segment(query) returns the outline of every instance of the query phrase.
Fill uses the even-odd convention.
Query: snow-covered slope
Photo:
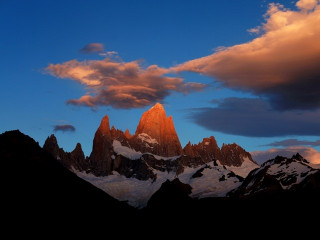
[[[213,162],[201,166],[198,170],[190,168],[185,169],[184,174],[179,175],[179,179],[182,183],[189,184],[192,188],[192,192],[190,196],[194,198],[217,197],[225,197],[228,192],[240,186],[243,180],[242,177],[238,176],[224,167],[222,166],[218,166]]]
[[[172,181],[175,177],[185,184],[189,184],[192,188],[192,193],[189,195],[194,198],[217,197],[225,197],[227,193],[241,185],[243,178],[247,176],[251,170],[259,166],[252,161],[243,157],[241,166],[224,166],[218,160],[214,160],[204,163],[200,157],[192,157],[185,155],[181,156],[165,157],[156,155],[149,152],[142,152],[134,150],[130,145],[124,146],[119,140],[113,140],[112,144],[113,150],[111,157],[113,160],[113,171],[106,176],[97,176],[86,171],[74,171],[77,175],[103,190],[115,198],[121,201],[127,201],[131,205],[138,208],[145,207],[150,198],[161,186],[167,180]],[[144,141],[154,141],[145,134],[140,134]]]
[[[89,182],[95,186],[101,189],[115,198],[121,201],[127,201],[129,205],[133,206],[137,208],[142,208],[146,206],[148,201],[153,194],[160,188],[162,183],[168,179],[170,180],[174,179],[175,173],[164,173],[159,171],[155,171],[157,174],[157,181],[150,179],[144,181],[133,178],[128,178],[116,172],[113,172],[113,175],[102,177],[97,177],[92,174],[87,174],[83,172],[75,171],[76,174],[83,179]]]
[[[253,170],[259,168],[259,165],[249,160],[248,158],[244,157],[243,161],[241,165],[242,166],[225,166],[227,169],[244,178]],[[221,165],[219,161],[217,162]]]
[[[310,166],[308,161],[304,159],[301,155],[297,154],[291,158],[287,158],[278,156],[274,159],[268,161],[262,164],[260,168],[252,171],[247,177],[241,186],[237,189],[230,193],[231,195],[244,196],[249,196],[265,194],[276,194],[285,191],[290,191],[304,181],[307,177],[316,173],[320,170],[315,169]]]
[[[120,201],[127,201],[130,205],[138,208],[142,208],[146,206],[149,199],[161,186],[167,179],[171,181],[175,178],[179,178],[181,182],[188,184],[192,187],[192,192],[190,196],[194,198],[215,197],[225,197],[228,192],[240,186],[243,179],[227,169],[223,166],[219,166],[213,162],[194,168],[187,167],[181,174],[177,175],[175,171],[168,172],[152,169],[153,173],[156,174],[156,179],[140,180],[134,177],[128,178],[114,171],[112,175],[101,177],[97,177],[92,174],[88,174],[84,172],[74,171],[78,176],[91,183],[95,186],[101,189]]]

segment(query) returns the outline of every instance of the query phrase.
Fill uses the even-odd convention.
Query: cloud
[[[291,158],[294,154],[298,153],[301,155],[311,163],[314,164],[320,164],[320,152],[311,147],[295,146],[296,147],[278,148],[273,148],[268,150],[262,151],[255,151],[251,152],[251,154],[253,158],[257,163],[261,164],[266,161],[274,158],[277,156],[281,156]]]
[[[116,61],[106,57],[104,60],[93,60],[80,62],[76,60],[67,61],[61,64],[51,64],[45,69],[51,74],[60,78],[68,78],[83,84],[89,90],[87,94],[77,99],[72,99],[66,102],[69,104],[93,107],[110,105],[115,108],[125,108],[125,109],[142,107],[150,105],[156,102],[161,101],[173,91],[187,94],[194,91],[201,91],[207,86],[200,83],[184,82],[182,78],[171,76],[164,76],[170,73],[168,69],[158,67],[157,65],[152,65],[146,68],[141,67],[140,61],[125,62],[121,61]]]
[[[310,141],[294,139],[287,139],[285,140],[273,142],[269,144],[263,145],[266,146],[272,146],[276,147],[281,146],[315,146],[320,146],[320,140],[314,141]]]
[[[269,9],[265,16],[265,23],[258,27],[249,31],[252,32],[263,32],[259,36],[249,42],[229,47],[225,49],[221,49],[211,55],[189,61],[171,68],[172,71],[188,71],[200,73],[212,77],[216,80],[220,81],[224,87],[236,89],[249,92],[259,96],[263,96],[271,103],[273,108],[280,110],[301,109],[316,109],[320,107],[320,46],[319,42],[320,36],[320,5],[319,1],[306,0],[301,0],[296,3],[298,10],[294,11],[285,8],[279,4],[270,4]]]
[[[99,53],[100,56],[111,57],[119,55],[118,54],[118,52],[114,51],[108,51],[107,52],[103,52]]]
[[[227,98],[217,102],[216,107],[206,108],[198,108],[190,109],[190,113],[189,117],[197,124],[209,130],[230,134],[252,137],[272,137],[296,135],[297,136],[320,136],[320,126],[319,122],[320,116],[320,110],[316,111],[277,111],[273,109],[267,101],[259,98]]]
[[[54,126],[54,130],[55,132],[59,131],[66,132],[74,132],[76,130],[74,126],[66,124],[67,125],[56,125]]]
[[[85,54],[96,53],[100,53],[104,51],[104,49],[103,44],[99,43],[90,43],[86,45],[80,50],[80,52]]]
[[[308,10],[312,9],[316,6],[319,1],[317,0],[301,0],[297,2],[296,5],[299,8],[304,10]]]

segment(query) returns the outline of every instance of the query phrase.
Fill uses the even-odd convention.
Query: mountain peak
[[[162,104],[157,102],[153,107],[148,110],[152,110],[150,109],[158,110],[156,109],[161,110],[165,111],[163,105]]]
[[[130,139],[132,137],[129,131],[129,129],[126,129],[124,134],[127,139]]]
[[[110,130],[109,119],[108,115],[105,115],[101,121],[100,125],[97,132],[98,132],[102,135],[104,136],[105,135],[110,136]]]
[[[167,157],[180,155],[182,152],[182,148],[179,139],[175,130],[172,117],[167,117],[165,111],[163,107],[160,103],[156,103],[154,106],[147,111],[143,113],[137,128],[133,139],[138,139],[147,143],[148,144],[143,144],[144,148],[138,147],[137,151],[138,150],[144,152],[150,152],[159,155]],[[158,145],[156,146],[152,146],[149,144]],[[133,144],[137,146],[142,144]]]
[[[45,141],[44,146],[43,144],[43,149],[47,151],[49,153],[55,158],[58,158],[60,154],[59,155],[60,151],[59,146],[56,138],[54,134],[51,134]]]

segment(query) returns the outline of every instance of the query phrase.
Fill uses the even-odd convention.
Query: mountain
[[[217,144],[216,139],[212,136],[208,138],[203,138],[202,142],[195,144],[191,144],[189,140],[188,144],[184,147],[183,151],[185,155],[195,158],[199,158],[205,163],[212,161],[212,159],[217,159],[223,165],[231,167],[240,167],[244,163],[248,162],[257,165],[253,160],[251,154],[235,143],[231,144],[223,144],[222,148],[220,149]]]
[[[97,130],[94,137],[93,144],[92,152],[90,156],[90,168],[93,173],[97,176],[106,175],[111,173],[112,171],[111,161],[111,157],[113,154],[113,150],[112,145],[113,141],[111,137],[111,135],[108,116],[105,116],[101,121],[100,125]]]
[[[220,150],[214,137],[204,138],[202,142],[195,144],[188,143],[182,150],[180,142],[174,127],[172,117],[167,117],[163,106],[157,103],[142,115],[134,136],[126,129],[125,133],[113,126],[110,128],[108,115],[103,118],[94,136],[92,152],[88,158],[83,158],[78,145],[73,152],[77,152],[77,158],[70,153],[65,153],[58,145],[54,136],[50,136],[44,144],[44,148],[60,161],[65,166],[76,173],[77,175],[121,201],[127,201],[131,205],[138,208],[144,208],[153,194],[158,190],[164,182],[177,180],[192,187],[190,197],[198,199],[209,197],[225,197],[228,192],[240,186],[243,180],[251,170],[259,167],[252,159],[250,154],[236,144],[224,144]]]
[[[182,148],[178,137],[174,127],[173,120],[171,116],[167,117],[165,111],[163,107],[160,103],[156,103],[155,105],[143,114],[138,125],[134,136],[130,139],[130,143],[136,151],[145,152],[149,152],[160,156],[167,157],[177,156],[182,154]]]
[[[188,144],[184,147],[183,151],[185,155],[189,156],[194,158],[197,157],[201,158],[204,162],[208,162],[213,160],[211,159],[222,159],[221,151],[217,144],[216,139],[212,136],[208,138],[204,138],[203,141],[197,144],[191,144],[189,140]]]
[[[320,170],[312,167],[307,160],[298,154],[291,158],[277,157],[268,161],[260,167],[256,166],[245,179],[238,175],[227,166],[215,159],[199,165],[199,157],[183,155],[178,157],[166,158],[151,154],[137,152],[129,158],[117,153],[119,147],[132,154],[134,150],[121,144],[120,140],[124,135],[120,130],[105,128],[111,132],[105,136],[113,139],[112,146],[111,163],[117,165],[118,160],[121,165],[115,166],[111,174],[97,177],[91,169],[91,158],[84,158],[79,143],[71,153],[64,152],[52,134],[45,143],[46,150],[32,139],[18,131],[6,132],[0,135],[0,154],[2,166],[2,202],[10,211],[3,214],[4,219],[15,226],[19,226],[17,220],[25,226],[49,227],[57,232],[64,226],[73,231],[72,224],[83,229],[96,229],[99,225],[104,235],[105,227],[110,231],[128,229],[133,228],[127,233],[132,234],[141,226],[156,230],[162,224],[166,227],[181,230],[180,226],[188,227],[186,234],[195,227],[200,229],[213,226],[227,232],[231,228],[235,231],[243,231],[244,227],[250,225],[250,229],[276,229],[280,226],[290,228],[293,222],[299,221],[299,226],[309,225],[311,217],[319,215],[318,205],[320,198]],[[78,160],[88,164],[82,172],[74,167]],[[47,150],[58,153],[54,158]],[[61,159],[61,156],[66,158],[73,156],[73,160]],[[249,163],[248,158],[242,163]],[[231,166],[236,169],[241,167]],[[130,205],[140,210],[133,209]],[[85,166],[82,162],[79,166]]]
[[[309,198],[311,195],[319,197],[320,195],[320,170],[312,168],[307,160],[298,153],[289,158],[278,156],[274,159],[272,159],[262,164],[260,168],[252,171],[247,177],[240,187],[229,193],[229,195],[234,197],[255,199],[283,197],[288,196],[295,196],[295,198]]]
[[[104,215],[114,219],[120,219],[123,221],[129,217],[134,217],[136,211],[126,204],[120,202],[96,187],[80,178],[66,168],[46,151],[40,147],[38,143],[28,136],[23,134],[20,131],[16,130],[0,134],[0,153],[2,168],[2,192],[2,204],[10,211],[3,211],[2,217],[8,222],[10,218],[14,220],[16,227],[20,222],[25,226],[32,223],[33,227],[41,224],[53,224],[53,221],[62,225],[65,223],[82,223],[96,222],[97,216]],[[80,150],[80,146],[78,145],[73,155],[82,157]],[[51,145],[52,149],[57,150],[56,146]],[[51,136],[52,144],[55,139]],[[49,142],[46,146],[49,148]]]

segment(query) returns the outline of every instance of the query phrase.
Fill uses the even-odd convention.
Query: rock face
[[[213,160],[218,160],[222,165],[240,167],[245,160],[255,163],[252,158],[250,153],[245,151],[245,150],[235,143],[231,144],[223,144],[222,149],[219,148],[215,139],[213,136],[208,138],[204,138],[202,142],[195,144],[188,143],[183,150],[184,154],[190,157],[199,158],[205,163],[209,162]]]
[[[81,170],[88,169],[89,167],[88,158],[87,160],[83,152],[82,147],[80,143],[77,143],[76,147],[75,148],[70,154],[70,165],[71,165],[75,168],[79,170]]]
[[[202,142],[198,144],[194,144],[188,143],[183,150],[185,155],[192,157],[199,157],[206,163],[213,160],[214,159],[221,159],[221,152],[214,137],[212,136],[208,138],[204,138]]]
[[[94,138],[93,143],[93,147],[92,152],[90,156],[90,163],[91,171],[97,176],[99,176],[109,174],[112,172],[112,166],[111,157],[113,154],[113,149],[112,145],[113,141],[111,135],[108,116],[106,115],[102,120],[99,127],[96,132]]]
[[[243,148],[238,145],[234,143],[232,144],[223,144],[223,145],[221,149],[221,158],[220,163],[223,165],[230,166],[234,166],[238,167],[242,165],[242,163],[246,160],[250,160],[248,161],[254,162],[250,153],[245,151]]]
[[[166,157],[177,156],[182,154],[182,148],[178,137],[174,127],[173,120],[171,116],[167,117],[164,109],[161,104],[157,103],[150,109],[143,114],[141,118],[138,126],[136,130],[135,135],[129,140],[134,149],[141,152],[149,152],[158,155]]]
[[[62,152],[58,145],[57,140],[54,134],[53,134],[48,137],[47,138],[43,146],[43,149],[47,151],[49,153],[55,158],[57,159],[61,159]]]

